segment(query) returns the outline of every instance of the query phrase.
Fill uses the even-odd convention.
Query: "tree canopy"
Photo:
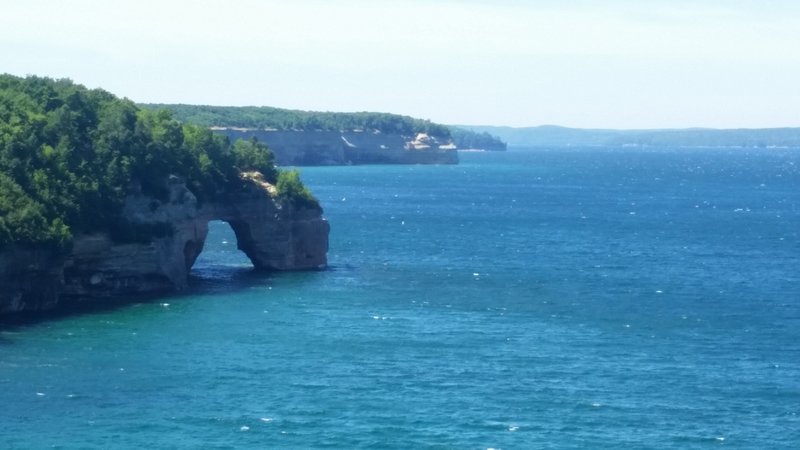
[[[170,175],[181,176],[200,201],[210,200],[243,187],[240,171],[261,171],[266,181],[277,184],[279,176],[271,151],[255,140],[230,143],[226,137],[214,134],[205,126],[182,123],[166,110],[142,109],[129,100],[119,98],[101,89],[88,89],[67,79],[58,80],[32,76],[24,78],[0,74],[0,249],[11,244],[65,246],[75,233],[114,230],[131,230],[131,224],[124,223],[121,212],[131,186],[140,185],[144,193],[163,199],[167,192],[166,181]],[[299,193],[316,203],[304,187]]]
[[[422,132],[439,138],[450,139],[450,128],[430,121],[389,113],[361,112],[348,113],[334,112],[320,112],[293,110],[270,107],[237,107],[177,104],[143,104],[142,107],[149,109],[167,109],[173,112],[175,117],[184,122],[207,126],[234,127],[261,129],[294,130],[313,131],[317,130],[330,131],[350,131],[359,130],[386,133],[392,133],[411,136]]]
[[[486,132],[477,132],[463,128],[457,127],[452,127],[451,132],[454,143],[460,149],[479,149],[493,151],[503,151],[507,150],[507,144],[497,137]]]

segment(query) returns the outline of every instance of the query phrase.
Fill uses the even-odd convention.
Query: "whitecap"
[[[274,419],[266,417],[263,417],[259,420],[265,423],[269,423],[273,421]]]
[[[514,432],[518,430],[520,428],[517,426],[511,426],[507,428],[509,432]]]
[[[247,426],[242,426],[240,429],[240,431],[245,432],[245,431],[249,431],[251,429]]]
[[[36,395],[39,396],[43,396],[47,395],[45,393],[37,392]]]

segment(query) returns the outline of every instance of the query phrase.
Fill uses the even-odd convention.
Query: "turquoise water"
[[[0,333],[0,448],[435,448],[439,449],[616,448],[800,448],[800,150],[680,150],[662,151],[578,149],[463,155],[459,166],[383,166],[302,168],[303,177],[321,199],[332,226],[329,270],[317,272],[262,275],[252,273],[226,224],[212,223],[208,244],[195,269],[192,293],[26,325],[3,324]]]

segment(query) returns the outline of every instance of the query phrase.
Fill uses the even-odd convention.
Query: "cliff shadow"
[[[0,331],[12,332],[51,321],[61,320],[76,316],[100,315],[141,304],[170,302],[176,303],[190,297],[206,294],[217,294],[225,292],[237,292],[268,281],[274,275],[270,272],[256,270],[250,260],[237,246],[237,240],[233,230],[227,222],[216,220],[208,222],[209,228],[205,243],[202,248],[187,249],[190,253],[200,251],[188,276],[188,286],[181,291],[144,294],[133,294],[116,297],[87,299],[75,298],[61,302],[52,310],[40,311],[36,310],[0,315]],[[14,341],[0,334],[0,345],[11,345]]]
[[[71,317],[101,315],[145,304],[176,303],[183,301],[196,300],[198,296],[210,294],[218,295],[242,291],[268,283],[277,276],[275,272],[260,271],[251,267],[232,267],[228,268],[216,269],[226,273],[224,277],[208,277],[189,275],[189,286],[184,290],[177,292],[167,292],[160,294],[123,296],[123,297],[71,301],[60,304],[55,309],[43,311],[28,311],[4,315],[0,315],[0,332],[15,332],[30,327],[53,321],[63,320]],[[13,340],[0,333],[0,345],[13,345]]]
[[[134,293],[126,295],[89,298],[74,296],[59,303],[54,309],[45,311],[35,310],[0,315],[0,332],[13,331],[51,321],[60,320],[79,315],[100,315],[137,305],[168,302],[175,303],[200,295],[234,293],[261,285],[270,284],[275,278],[287,276],[284,272],[257,269],[246,254],[239,249],[237,236],[230,224],[221,220],[208,221],[208,233],[204,242],[200,245],[195,242],[190,243],[196,247],[184,247],[184,254],[191,266],[184,289],[177,292],[164,290],[150,293]],[[0,345],[12,345],[14,340],[0,334]],[[303,272],[320,272],[326,269],[309,270]],[[288,280],[298,276],[293,274]]]

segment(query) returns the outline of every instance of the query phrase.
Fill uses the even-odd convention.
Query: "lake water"
[[[425,448],[450,449],[607,448],[800,448],[800,150],[676,150],[572,149],[463,154],[459,166],[378,166],[302,168],[302,176],[323,203],[332,227],[328,271],[254,275],[227,225],[213,222],[206,249],[195,269],[191,293],[25,325],[0,327],[0,448]]]

